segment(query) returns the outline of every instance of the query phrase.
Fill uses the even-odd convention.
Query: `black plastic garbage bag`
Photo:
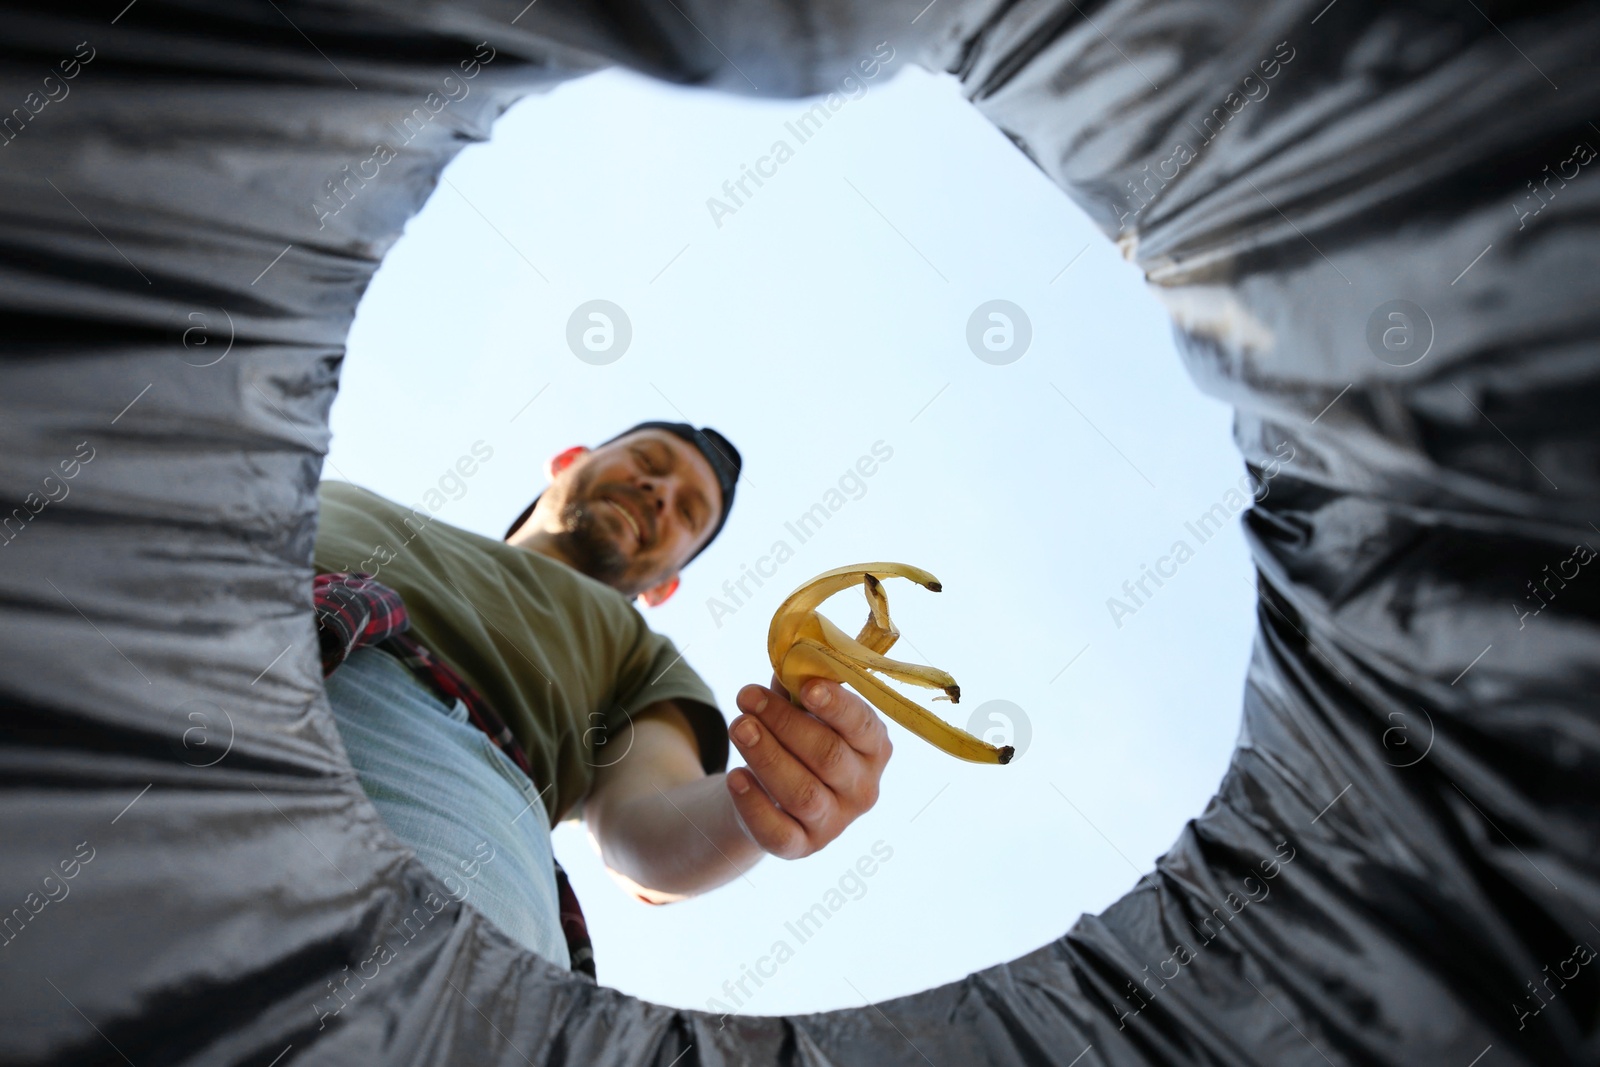
[[[1600,204],[1600,6],[1572,3],[1152,0],[892,3],[248,2],[116,0],[0,8],[0,301],[5,311],[0,391],[0,1060],[6,1063],[1067,1064],[1547,1064],[1599,1062],[1600,940],[1597,500],[1595,241]],[[1245,517],[1262,594],[1238,750],[1215,798],[1129,896],[1029,955],[942,988],[868,1008],[792,1018],[718,1018],[649,1005],[533,959],[455,903],[378,821],[343,756],[318,679],[308,593],[317,479],[346,330],[371,272],[453,155],[515,98],[609,63],[736,92],[801,95],[831,86],[877,43],[959,76],[977,106],[1117,240],[1171,310],[1193,378],[1237,408],[1236,443],[1272,492]]]

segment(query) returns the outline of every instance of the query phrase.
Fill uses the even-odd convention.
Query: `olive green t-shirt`
[[[669,638],[653,632],[626,596],[555,559],[444,524],[425,511],[408,509],[355,485],[327,480],[320,485],[320,521],[314,556],[317,573],[366,572],[401,595],[411,621],[410,634],[478,689],[506,723],[526,753],[554,826],[587,795],[598,769],[624,758],[618,728],[646,706],[672,699],[692,723],[707,774],[726,769],[728,753],[726,724],[708,687],[684,661]]]

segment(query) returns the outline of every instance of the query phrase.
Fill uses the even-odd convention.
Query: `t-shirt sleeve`
[[[620,678],[616,700],[606,722],[608,733],[651,705],[663,701],[672,701],[687,717],[695,733],[702,765],[709,775],[726,770],[729,754],[727,724],[708,686],[688,664],[670,639],[649,629],[641,617],[634,652]]]

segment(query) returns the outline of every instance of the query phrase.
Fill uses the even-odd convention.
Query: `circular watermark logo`
[[[1031,722],[1021,707],[1007,700],[989,700],[975,708],[967,723],[968,732],[990,744],[997,746],[1011,745],[1014,749],[1013,760],[1023,755],[1031,742]]]
[[[235,738],[235,727],[228,712],[210,701],[196,699],[187,702],[178,709],[185,712],[186,727],[181,734],[181,759],[191,767],[204,768],[216,765],[230,752]]]
[[[221,307],[201,307],[176,312],[169,318],[168,327],[177,344],[176,356],[191,367],[208,367],[221,362],[231,351],[235,338],[235,327],[230,314]]]
[[[1381,361],[1394,367],[1407,367],[1419,362],[1430,352],[1434,337],[1434,327],[1428,314],[1419,304],[1406,300],[1391,300],[1374,309],[1367,322],[1366,338],[1369,349]]]
[[[635,731],[629,729],[626,744],[618,744],[602,713],[589,712],[590,726],[583,732],[581,740],[582,756],[585,763],[596,769],[613,766],[627,756],[632,747]]]
[[[966,338],[970,349],[983,362],[993,365],[1005,365],[1016,362],[1025,354],[1031,343],[1032,335],[1031,321],[1022,308],[1008,300],[989,300],[980,305],[971,313],[966,328]]]
[[[567,343],[575,355],[581,360],[592,365],[607,365],[616,361],[624,355],[631,342],[632,332],[631,321],[621,307],[608,300],[590,300],[578,306],[569,318],[566,330]]]
[[[1436,737],[1431,718],[1424,709],[1418,708],[1422,721],[1414,723],[1409,713],[1400,711],[1390,712],[1387,717],[1389,725],[1381,734],[1381,742],[1385,752],[1385,762],[1395,768],[1406,768],[1421,762],[1429,753]]]

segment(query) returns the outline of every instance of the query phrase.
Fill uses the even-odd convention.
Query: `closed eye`
[[[657,476],[664,475],[670,468],[670,464],[664,463],[657,457],[652,456],[649,451],[643,448],[635,449],[635,454],[645,472]]]

